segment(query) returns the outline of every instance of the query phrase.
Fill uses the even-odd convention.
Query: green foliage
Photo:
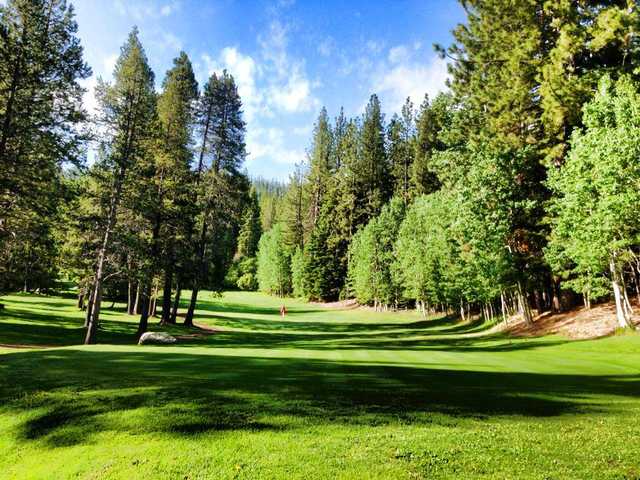
[[[384,118],[378,97],[374,93],[366,107],[363,119],[361,133],[360,159],[358,167],[358,176],[364,190],[363,209],[361,222],[364,223],[379,213],[383,205],[389,198],[391,191],[391,179],[385,145]]]
[[[640,22],[640,10],[628,2],[617,2],[597,1],[580,4],[566,0],[545,2],[543,13],[553,28],[553,41],[539,75],[541,102],[543,110],[542,120],[548,147],[545,151],[548,162],[558,165],[562,163],[573,128],[580,125],[582,119],[581,108],[591,97],[600,77],[605,73],[617,77],[622,74],[632,74],[637,67],[640,56],[640,44],[637,33]]]
[[[307,176],[306,189],[306,194],[309,200],[309,210],[307,218],[307,230],[311,230],[315,225],[318,219],[325,195],[329,187],[329,183],[332,166],[331,163],[332,133],[326,108],[322,108],[314,128],[313,135],[312,144],[309,155],[309,171]]]
[[[250,193],[250,200],[243,217],[242,223],[238,237],[238,246],[236,256],[240,258],[249,257],[254,257],[257,252],[259,239],[262,233],[260,215],[260,209],[258,197],[254,188]]]
[[[81,124],[86,120],[82,105],[83,90],[79,81],[90,76],[91,71],[84,61],[73,8],[62,0],[41,1],[9,0],[0,4],[0,290],[47,287],[55,280],[56,269],[53,264],[57,262],[54,241],[59,209],[66,197],[62,168],[65,163],[80,164],[83,152],[82,143],[86,136]],[[24,275],[31,277],[22,282]]]
[[[394,246],[398,232],[404,216],[404,200],[400,198],[394,198],[384,206],[379,216],[373,219],[355,235],[351,244],[349,254],[349,268],[348,273],[350,286],[357,300],[363,304],[373,303],[376,307],[380,305],[396,307],[401,299],[401,285],[396,282],[397,277],[393,275],[392,270],[395,260]]]
[[[430,195],[418,197],[408,209],[405,217],[398,231],[394,249],[396,259],[392,266],[393,279],[403,287],[403,296],[433,305],[447,302],[451,294],[449,267],[454,265],[457,259],[457,252],[449,235],[452,222],[452,195],[442,192],[437,192]]]
[[[305,295],[314,300],[335,300],[339,298],[340,290],[342,285],[340,273],[338,269],[338,259],[334,251],[331,247],[330,241],[333,206],[331,203],[324,203],[318,219],[304,248],[303,282]]]
[[[240,275],[236,283],[237,287],[243,290],[250,291],[254,291],[258,289],[258,282],[256,273],[257,271],[257,259],[253,257],[243,259],[239,263],[239,269]]]
[[[257,258],[257,277],[259,288],[262,292],[283,296],[287,294],[291,291],[291,282],[290,253],[284,241],[284,227],[280,224],[276,224],[269,230],[262,235],[259,244]]]
[[[305,262],[304,261],[304,254],[301,248],[297,247],[291,257],[291,273],[292,293],[295,298],[305,298],[306,296],[304,273]]]
[[[550,170],[549,185],[555,194],[550,208],[553,228],[547,253],[547,259],[554,269],[572,280],[566,284],[578,292],[597,298],[608,292],[603,286],[603,276],[612,260],[620,266],[629,260],[629,249],[637,245],[640,228],[637,211],[640,200],[640,163],[640,95],[635,85],[626,76],[614,84],[604,76],[594,100],[584,107],[584,130],[576,130],[571,140],[571,149],[562,168]]]

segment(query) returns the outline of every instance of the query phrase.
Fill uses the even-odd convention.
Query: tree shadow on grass
[[[383,425],[401,421],[415,424],[452,423],[502,416],[547,417],[598,412],[615,412],[619,397],[640,399],[640,375],[560,375],[512,372],[488,372],[452,369],[441,363],[425,364],[418,366],[339,362],[325,360],[273,359],[245,356],[225,356],[168,350],[110,351],[63,349],[4,354],[0,359],[0,411],[10,415],[29,412],[17,433],[22,440],[42,440],[52,447],[91,442],[93,434],[105,431],[183,435],[231,430],[284,430],[317,424]]]
[[[60,346],[81,344],[85,333],[83,325],[83,319],[38,312],[31,310],[20,310],[8,309],[0,313],[0,343],[5,344],[34,345],[45,345]],[[100,341],[104,343],[123,344],[129,344],[134,343],[135,326],[132,322],[118,321],[103,319],[100,324]]]
[[[232,317],[222,314],[199,313],[197,319],[201,321],[214,320],[216,325],[228,328],[262,330],[294,330],[312,332],[350,334],[361,334],[371,332],[371,334],[381,334],[391,331],[427,331],[431,333],[440,335],[479,332],[491,328],[492,324],[482,322],[470,323],[461,323],[449,318],[440,318],[402,323],[344,322],[332,322],[330,312],[327,312],[327,321],[298,321],[287,318],[282,320],[279,315],[271,319],[248,317]]]
[[[197,310],[221,313],[250,314],[255,315],[271,315],[280,317],[280,307],[264,307],[248,304],[244,304],[222,301],[216,301],[198,300]],[[299,308],[289,308],[287,315],[295,315],[320,312],[325,311],[330,312],[325,309]]]
[[[200,347],[246,349],[283,349],[330,350],[339,351],[343,350],[420,351],[483,352],[501,352],[527,350],[559,345],[578,341],[557,337],[548,337],[532,339],[515,339],[503,334],[484,335],[480,337],[448,336],[436,336],[419,332],[382,332],[363,335],[334,333],[296,331],[290,332],[239,330],[226,331],[221,330],[211,335],[195,339],[191,342],[183,344],[187,348],[191,346]]]

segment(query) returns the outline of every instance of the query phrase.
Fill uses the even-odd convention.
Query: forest
[[[355,298],[378,309],[416,308],[423,312],[457,312],[464,318],[478,313],[487,318],[519,314],[528,322],[538,313],[615,298],[619,327],[631,327],[631,295],[640,296],[640,226],[638,218],[640,125],[638,9],[627,2],[516,2],[506,10],[501,0],[465,3],[469,20],[455,29],[453,45],[434,47],[450,64],[449,90],[415,105],[408,98],[401,111],[386,118],[378,97],[373,93],[362,115],[349,118],[341,110],[334,119],[323,108],[317,117],[306,159],[302,159],[286,184],[250,178],[243,166],[246,152],[242,101],[232,75],[224,71],[198,86],[189,57],[183,51],[163,77],[159,92],[135,27],[121,50],[110,83],[98,83],[98,114],[91,118],[82,107],[80,81],[92,73],[83,58],[72,7],[64,2],[12,1],[2,8],[2,46],[1,89],[0,290],[49,291],[62,278],[77,285],[79,307],[86,311],[87,344],[95,341],[103,299],[127,299],[129,313],[140,314],[139,334],[145,331],[161,300],[161,322],[174,323],[182,291],[189,290],[190,300],[184,323],[191,325],[199,290],[238,288],[321,301]],[[92,162],[87,160],[87,144],[98,145]]]

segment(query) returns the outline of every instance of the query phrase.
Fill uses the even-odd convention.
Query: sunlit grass
[[[282,300],[253,293],[229,293],[220,299],[206,293],[201,298],[196,323],[219,331],[214,334],[172,326],[170,333],[193,336],[174,347],[135,346],[136,317],[125,316],[122,304],[105,310],[99,346],[80,347],[83,314],[75,308],[73,299],[16,295],[3,297],[6,308],[0,315],[0,344],[22,348],[0,348],[0,478],[616,478],[640,477],[640,421],[640,336],[616,336],[596,341],[573,342],[563,338],[514,339],[486,333],[486,324],[464,325],[443,318],[422,319],[413,312],[387,314],[361,310],[332,310],[292,300],[285,301],[289,314],[283,319],[278,315]],[[51,345],[62,348],[24,348]]]

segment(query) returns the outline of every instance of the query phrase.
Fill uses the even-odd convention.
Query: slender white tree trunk
[[[508,325],[508,315],[507,308],[504,295],[504,292],[501,292],[501,305],[503,318],[504,322]]]
[[[628,328],[632,326],[628,318],[624,303],[624,298],[620,282],[620,273],[615,261],[615,256],[612,256],[610,260],[610,271],[616,307],[616,315],[619,327],[624,328]]]

